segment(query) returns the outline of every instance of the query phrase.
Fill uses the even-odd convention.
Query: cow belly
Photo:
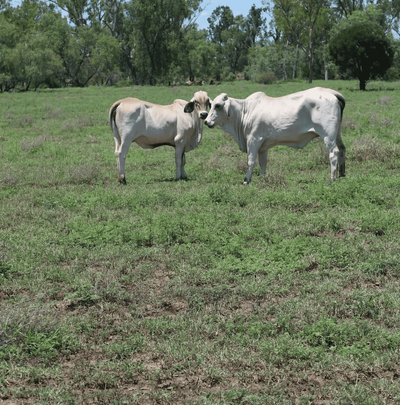
[[[304,148],[310,141],[319,136],[314,132],[307,132],[300,134],[289,134],[291,135],[280,134],[282,135],[272,139],[267,139],[264,143],[264,147],[270,148],[274,146],[282,145],[290,147],[295,149],[299,149]]]
[[[175,145],[173,141],[173,139],[167,139],[160,137],[153,137],[141,136],[137,138],[136,137],[135,141],[141,148],[148,149],[152,149],[157,148],[157,147],[166,145],[175,147]]]

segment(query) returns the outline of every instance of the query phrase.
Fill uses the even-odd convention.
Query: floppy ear
[[[194,110],[194,101],[191,101],[185,105],[184,110],[185,113],[192,113]]]
[[[229,112],[230,106],[229,97],[225,94],[223,99],[225,103],[224,104],[224,109],[227,116],[228,117],[230,117],[230,113]]]

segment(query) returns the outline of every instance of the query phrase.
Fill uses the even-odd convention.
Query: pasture
[[[241,185],[247,168],[246,159],[231,136],[218,129],[205,128],[201,145],[186,155],[187,181],[175,182],[174,150],[166,146],[147,151],[132,144],[126,161],[127,186],[118,184],[113,136],[108,124],[108,110],[114,101],[129,96],[165,105],[180,97],[189,101],[198,87],[72,88],[0,95],[0,402],[5,405],[38,404],[252,404],[395,404],[400,402],[400,199],[400,83],[372,82],[366,92],[358,92],[358,82],[316,81],[311,85],[300,83],[262,85],[244,82],[201,87],[213,98],[223,92],[240,99],[260,90],[276,97],[319,85],[340,91],[346,98],[342,138],[347,150],[346,177],[331,183],[328,158],[322,142],[312,142],[301,151],[279,146],[270,150],[266,178],[260,179],[256,168],[250,186]]]

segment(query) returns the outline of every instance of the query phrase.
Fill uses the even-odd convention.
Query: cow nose
[[[206,112],[201,112],[200,115],[201,120],[202,119],[206,119],[208,115],[208,113]]]

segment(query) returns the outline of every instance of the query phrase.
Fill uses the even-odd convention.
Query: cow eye
[[[219,105],[215,105],[215,109],[221,109],[222,107],[222,105],[218,104]]]

